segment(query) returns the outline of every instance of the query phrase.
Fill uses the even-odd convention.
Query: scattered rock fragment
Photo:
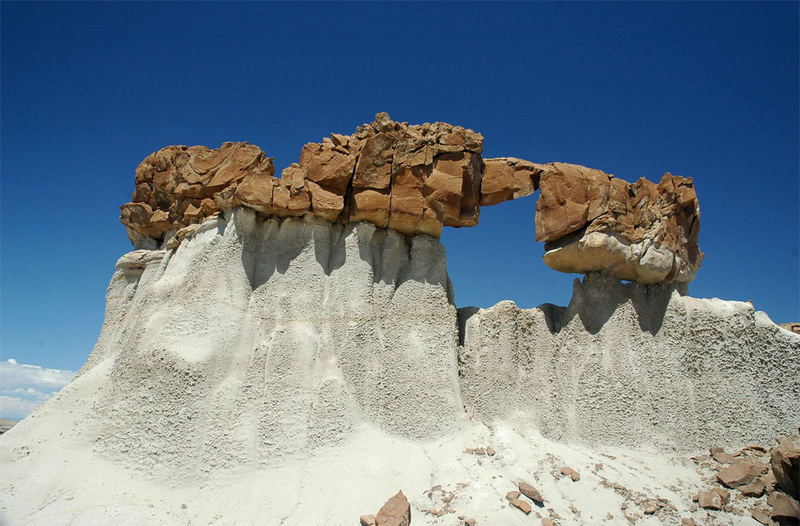
[[[506,495],[506,499],[510,501],[517,499],[521,496],[519,491],[509,491]]]
[[[542,526],[554,526],[556,525],[555,521],[549,518],[542,518]]]
[[[580,480],[580,473],[572,468],[567,466],[563,466],[560,471],[562,475],[569,476],[573,481],[577,481]]]
[[[742,448],[738,454],[753,454],[757,456],[762,456],[766,455],[767,451],[765,447],[759,444],[752,444]]]
[[[760,497],[764,492],[766,488],[766,484],[762,479],[758,478],[747,484],[743,485],[738,488],[741,493],[746,496],[753,497]]]
[[[376,526],[409,526],[411,519],[411,508],[409,502],[401,490],[388,500],[379,511],[375,519]]]
[[[772,469],[760,478],[765,484],[767,493],[771,493],[774,489],[777,482]]]
[[[685,518],[681,518],[681,526],[696,526],[696,523],[693,518],[688,517],[690,518],[683,517]]]
[[[717,478],[721,483],[730,488],[734,488],[748,484],[758,477],[768,469],[765,465],[753,462],[741,462],[725,468],[718,473]]]
[[[464,520],[464,526],[476,526],[476,520],[473,518],[468,518]]]
[[[725,452],[723,448],[719,447],[713,447],[709,449],[711,456],[717,463],[723,464],[734,464],[737,460],[735,455]]]
[[[714,488],[709,490],[700,492],[697,496],[698,505],[705,509],[722,510],[724,505],[727,504],[730,498],[730,494],[728,491],[718,488]]]
[[[522,511],[526,514],[530,514],[532,508],[530,504],[523,500],[517,498],[517,499],[510,500],[510,504]]]
[[[374,515],[368,514],[366,515],[362,515],[360,518],[360,526],[376,526],[376,519]]]
[[[489,456],[493,456],[497,453],[496,452],[492,447],[488,447],[486,450],[486,454]]]
[[[652,515],[656,513],[662,507],[661,503],[656,500],[651,499],[644,502],[642,507],[645,515]]]
[[[524,495],[530,499],[536,504],[541,507],[543,504],[544,500],[540,492],[530,484],[521,481],[518,484],[519,491]]]

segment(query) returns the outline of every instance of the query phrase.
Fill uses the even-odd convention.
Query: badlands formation
[[[699,207],[691,179],[665,174],[658,184],[642,179],[630,184],[602,171],[564,163],[538,164],[515,158],[482,159],[482,135],[447,123],[406,125],[379,113],[374,122],[303,147],[299,160],[276,178],[272,159],[248,143],[224,143],[221,148],[170,146],[148,156],[136,171],[135,192],[120,214],[135,249],[119,259],[108,290],[105,321],[97,345],[73,382],[0,438],[0,524],[212,524],[339,525],[718,524],[791,524],[800,485],[800,438],[792,437],[800,421],[800,336],[778,326],[748,303],[689,297],[688,286],[700,267]],[[475,226],[481,208],[538,192],[535,239],[545,242],[544,262],[557,271],[579,273],[569,305],[520,309],[510,300],[486,309],[456,306],[440,235],[442,228]]]

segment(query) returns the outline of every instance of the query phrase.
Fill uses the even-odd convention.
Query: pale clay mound
[[[714,524],[756,524],[748,515],[691,513],[691,497],[706,484],[687,455],[714,445],[735,448],[796,429],[800,402],[800,336],[780,328],[747,303],[694,299],[669,286],[624,285],[595,274],[577,282],[570,306],[521,309],[506,301],[488,309],[455,309],[443,245],[428,235],[409,237],[366,223],[335,225],[322,220],[259,218],[251,211],[237,208],[225,218],[210,218],[175,250],[135,251],[121,257],[108,290],[106,318],[99,340],[85,367],[65,389],[0,438],[0,524],[357,524],[360,515],[374,512],[400,488],[412,503],[412,524],[460,524],[458,515],[476,518],[478,524],[540,524],[538,519],[509,506],[504,496],[522,479],[535,484],[546,499],[541,515],[559,518],[557,524],[624,524],[639,514],[636,524],[676,524],[690,515]],[[641,517],[648,498],[665,498],[674,508]],[[557,472],[566,464],[582,473],[577,483]],[[495,456],[466,454],[464,449],[492,446]]]

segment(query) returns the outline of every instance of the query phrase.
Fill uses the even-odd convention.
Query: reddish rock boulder
[[[530,504],[520,499],[514,499],[510,501],[511,505],[517,508],[526,514],[530,514],[532,508]]]
[[[580,479],[580,473],[569,466],[565,466],[560,469],[561,474],[570,477],[575,483]]]
[[[756,479],[751,482],[745,485],[739,486],[738,488],[741,493],[746,496],[753,497],[760,497],[765,492],[766,488],[766,483],[761,479]]]
[[[701,492],[697,496],[697,501],[699,506],[704,509],[721,510],[728,502],[730,498],[730,494],[728,491],[718,488],[713,488],[713,489]]]
[[[755,480],[769,469],[765,465],[754,462],[742,462],[737,464],[731,465],[723,469],[717,474],[717,478],[721,483],[730,488],[734,488],[748,484]]]
[[[519,482],[518,485],[519,491],[524,495],[533,501],[536,505],[542,506],[544,501],[544,500],[541,494],[536,488],[529,484],[525,482]]]
[[[398,493],[388,500],[379,511],[375,518],[375,522],[376,526],[409,526],[411,522],[411,510],[409,502],[401,490]]]
[[[699,232],[699,207],[691,178],[685,178],[665,173],[659,185],[641,178],[635,183],[627,183],[601,171],[563,163],[553,163],[546,166],[538,179],[541,195],[536,207],[536,225],[537,241],[546,241],[544,261],[550,267],[560,271],[582,273],[602,271],[621,279],[650,283],[675,281],[687,282],[693,279],[702,261],[702,255],[697,244]]]

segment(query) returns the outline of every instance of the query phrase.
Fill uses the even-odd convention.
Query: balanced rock
[[[698,248],[699,224],[699,207],[692,179],[665,174],[658,185],[641,178],[636,183],[627,183],[601,171],[564,163],[553,163],[540,175],[539,184],[541,195],[536,207],[536,240],[546,242],[544,261],[550,267],[563,272],[587,273],[593,271],[604,271],[620,279],[649,283],[668,281],[688,282],[693,279],[704,257]]]
[[[477,224],[480,196],[482,136],[470,130],[444,123],[416,126],[393,122],[386,113],[380,113],[373,123],[362,125],[354,135],[333,134],[319,143],[308,143],[302,149],[299,161],[284,169],[280,178],[275,178],[273,162],[258,147],[245,143],[224,143],[221,148],[170,146],[148,156],[136,170],[136,187],[131,202],[122,206],[121,219],[133,241],[141,235],[160,241],[170,232],[230,208],[244,205],[266,216],[292,217],[309,214],[334,222],[368,221],[380,227],[389,227],[405,234],[425,233],[438,237],[443,226],[472,226]]]

